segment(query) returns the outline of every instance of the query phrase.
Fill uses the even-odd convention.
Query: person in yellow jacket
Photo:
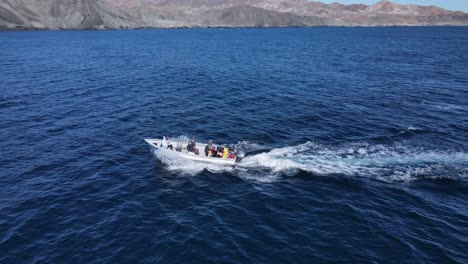
[[[222,157],[223,159],[227,159],[228,157],[228,148],[226,147],[224,147]]]

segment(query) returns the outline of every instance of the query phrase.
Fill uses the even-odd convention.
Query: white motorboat
[[[226,146],[218,146],[218,150],[223,149],[220,151],[209,151],[207,156],[204,148],[208,145],[204,143],[196,143],[196,148],[199,150],[197,155],[195,152],[188,151],[188,146],[187,142],[164,142],[164,139],[145,139],[146,142],[153,148],[164,152],[168,154],[174,154],[180,157],[195,161],[205,162],[224,165],[233,165],[242,159],[244,154]]]

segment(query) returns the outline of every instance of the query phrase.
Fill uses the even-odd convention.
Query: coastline
[[[10,28],[0,27],[0,32],[23,31],[110,31],[133,30],[168,30],[173,29],[177,30],[196,29],[259,29],[292,28],[379,28],[402,27],[428,27],[426,28],[435,27],[468,27],[468,24],[437,24],[435,25],[348,25],[327,25],[305,26],[186,26],[164,27],[138,27],[130,28],[132,27],[108,28],[98,28],[94,27],[84,28],[48,28],[26,27],[18,27]]]

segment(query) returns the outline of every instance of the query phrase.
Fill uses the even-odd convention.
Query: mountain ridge
[[[119,29],[152,28],[207,27],[299,27],[322,26],[407,26],[468,25],[468,14],[460,11],[450,11],[434,6],[402,5],[387,1],[380,1],[372,5],[356,4],[347,5],[338,3],[326,4],[317,1],[299,0],[147,0],[0,0],[0,29]]]

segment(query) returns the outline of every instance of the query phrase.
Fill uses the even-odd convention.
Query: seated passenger
[[[161,147],[164,148],[173,150],[173,145],[169,142],[169,138],[165,136],[163,136],[163,141],[162,139]]]
[[[170,142],[168,137],[167,136],[165,137],[167,141],[167,148],[171,150],[173,150],[173,144]]]
[[[213,145],[212,148],[211,152],[212,150],[212,157],[217,157],[218,152],[217,151],[217,146]]]
[[[224,148],[220,146],[218,146],[217,151],[218,157],[222,158],[221,157],[223,156]]]
[[[190,152],[192,152],[196,154],[197,155],[199,155],[199,151],[197,147],[196,149],[195,137],[193,137],[191,141],[188,143],[187,150]]]
[[[191,141],[189,141],[187,147],[186,146],[187,151],[192,152],[194,152],[194,148]]]
[[[205,152],[205,156],[210,156],[212,155],[212,151],[213,147],[212,142],[210,139],[209,142],[205,147],[204,152]]]
[[[182,142],[178,141],[177,145],[175,149],[177,152],[181,152],[183,148],[183,146]]]

